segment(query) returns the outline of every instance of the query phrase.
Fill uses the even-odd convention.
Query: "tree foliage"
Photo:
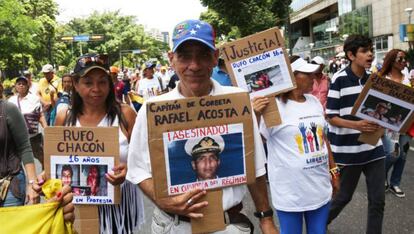
[[[283,26],[286,22],[287,15],[289,11],[288,8],[292,0],[229,0],[225,1],[217,0],[201,0],[202,4],[210,9],[207,12],[203,14],[201,18],[207,21],[220,31],[219,32],[218,36],[224,38],[231,38],[234,36],[246,36],[276,26]]]
[[[120,64],[120,52],[137,49],[146,50],[145,53],[134,55],[130,53],[122,53],[124,65],[133,66],[142,63],[150,58],[156,58],[163,63],[163,53],[168,52],[168,45],[147,36],[142,26],[137,23],[137,19],[133,16],[123,16],[117,11],[100,13],[94,12],[87,18],[76,18],[65,24],[57,24],[56,19],[58,8],[55,0],[0,0],[0,69],[4,77],[11,78],[18,76],[24,70],[28,69],[36,74],[44,64],[50,63],[56,66],[66,66],[68,71],[72,68],[77,57],[83,53],[89,52],[108,53],[112,63]],[[61,36],[88,35],[99,34],[104,35],[105,41],[74,42],[70,43],[61,40]]]
[[[6,76],[10,77],[17,76],[23,70],[33,67],[38,68],[43,64],[51,61],[53,50],[53,43],[56,25],[55,17],[58,13],[56,3],[52,0],[0,0],[0,69],[5,71]]]
[[[87,18],[76,18],[63,26],[63,30],[59,32],[59,36],[70,35],[88,35],[101,34],[105,36],[105,41],[91,41],[87,43],[83,42],[76,42],[72,44],[67,44],[67,46],[73,53],[71,57],[78,57],[81,53],[80,49],[81,45],[83,54],[87,52],[107,53],[112,63],[120,64],[120,51],[122,55],[125,64],[130,66],[135,64],[139,64],[150,58],[156,58],[161,61],[163,60],[162,55],[169,49],[167,44],[156,40],[150,37],[145,34],[143,26],[137,24],[137,19],[133,16],[121,16],[118,10],[113,12],[106,12],[102,13],[94,12]],[[136,50],[134,49],[148,50],[144,53],[136,55],[124,52],[128,50]]]

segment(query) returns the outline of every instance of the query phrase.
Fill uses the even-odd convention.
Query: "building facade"
[[[343,42],[350,34],[361,34],[366,35],[373,39],[377,61],[381,63],[382,59],[386,52],[393,48],[408,49],[408,44],[401,35],[401,24],[407,24],[409,19],[408,8],[414,8],[414,0],[293,0],[291,4],[290,25],[288,30],[290,38],[289,44],[292,53],[305,58],[318,55],[328,59],[340,55],[343,49]]]

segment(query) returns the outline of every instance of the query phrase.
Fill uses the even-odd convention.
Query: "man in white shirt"
[[[168,93],[153,98],[152,101],[161,101],[192,97],[199,97],[208,95],[217,96],[215,95],[245,92],[241,89],[236,87],[225,87],[211,79],[212,70],[217,64],[219,53],[214,44],[214,30],[208,23],[197,20],[188,20],[176,25],[173,34],[173,48],[169,55],[170,62],[180,79],[177,87]],[[132,134],[128,159],[128,168],[127,179],[140,187],[145,194],[156,204],[153,220],[158,220],[152,223],[152,233],[191,233],[191,225],[189,220],[203,218],[203,213],[199,210],[209,205],[206,201],[198,201],[206,194],[206,190],[196,189],[180,195],[156,200],[154,190],[151,168],[146,111],[146,107],[140,109]],[[255,217],[260,218],[260,227],[264,233],[278,233],[274,225],[272,217],[273,213],[269,205],[265,176],[265,154],[256,122],[252,121],[254,125],[256,183],[249,185],[248,187],[256,207]],[[241,202],[248,189],[245,185],[236,186],[223,188],[222,204],[224,212],[223,217],[231,216],[235,209],[238,215],[242,206]],[[230,218],[226,222],[226,229],[219,233],[250,233],[251,229],[243,223],[233,223]]]
[[[157,65],[151,62],[147,62],[146,64],[145,62],[145,67],[143,70],[143,79],[139,80],[138,93],[140,96],[144,97],[145,101],[155,96],[160,95],[165,88],[166,86],[160,77],[155,77],[154,74],[154,67]]]

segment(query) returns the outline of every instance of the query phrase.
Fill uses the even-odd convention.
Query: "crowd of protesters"
[[[53,66],[49,64],[43,66],[41,72],[43,76],[37,83],[32,80],[32,72],[26,71],[15,80],[15,93],[6,101],[0,84],[0,109],[1,145],[0,172],[1,180],[10,180],[10,187],[0,201],[0,207],[39,203],[38,183],[34,163],[35,157],[43,164],[43,144],[42,129],[48,126],[118,127],[119,131],[120,163],[113,168],[113,173],[106,173],[106,180],[113,185],[121,185],[121,204],[99,206],[100,233],[131,233],[140,229],[144,213],[143,198],[144,194],[156,204],[152,226],[153,233],[191,233],[190,219],[197,219],[203,216],[200,210],[210,204],[201,199],[207,192],[199,188],[181,195],[159,200],[155,199],[148,143],[146,104],[148,100],[156,101],[244,92],[233,86],[230,77],[214,43],[214,31],[209,24],[196,20],[189,20],[181,23],[174,29],[173,48],[169,55],[169,65],[158,64],[153,61],[146,62],[139,68],[123,70],[110,64],[106,55],[87,54],[78,58],[72,73],[58,77]],[[282,121],[281,125],[267,128],[261,115],[272,98],[258,97],[252,100],[254,131],[256,183],[248,186],[237,186],[223,189],[223,209],[230,218],[223,233],[251,233],[250,221],[232,222],[233,217],[240,217],[240,205],[248,188],[256,207],[255,216],[260,219],[260,228],[265,233],[277,233],[270,204],[275,208],[279,221],[281,233],[302,233],[302,223],[304,218],[308,233],[326,233],[327,227],[351,200],[362,172],[366,177],[368,204],[368,217],[366,233],[381,233],[385,202],[385,192],[390,191],[398,197],[405,196],[400,184],[411,137],[405,134],[398,134],[388,130],[375,146],[358,142],[361,133],[372,133],[382,128],[376,123],[353,116],[350,111],[369,76],[367,70],[371,68],[374,58],[372,41],[365,36],[353,35],[348,37],[344,43],[345,58],[337,62],[334,58],[328,63],[319,55],[307,61],[295,55],[289,58],[297,88],[274,98],[278,106]],[[409,76],[405,51],[394,49],[385,56],[382,68],[374,71],[381,78],[389,79],[413,87],[414,77]],[[266,157],[270,195],[268,199],[264,174]],[[308,166],[307,158],[319,157],[318,165]],[[67,220],[73,221],[73,208],[66,211]],[[194,31],[183,32],[181,28],[190,28],[201,33],[194,35]],[[263,147],[262,136],[267,147],[267,156]],[[393,168],[390,181],[387,173]],[[70,202],[66,200],[62,205],[67,207]]]

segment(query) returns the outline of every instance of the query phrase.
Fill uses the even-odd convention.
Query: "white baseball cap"
[[[299,58],[292,63],[291,64],[292,72],[299,71],[299,72],[310,73],[316,72],[319,68],[319,65],[311,64],[307,62],[302,58]]]
[[[192,156],[198,153],[200,153],[214,151],[221,153],[224,149],[225,145],[224,139],[219,135],[211,135],[211,136],[192,138],[188,139],[184,146],[185,148],[186,153],[190,156]]]
[[[45,73],[54,72],[54,69],[52,65],[51,64],[47,64],[42,67],[42,72]]]
[[[313,62],[319,65],[325,65],[325,60],[320,56],[316,56],[312,59],[312,63]]]

